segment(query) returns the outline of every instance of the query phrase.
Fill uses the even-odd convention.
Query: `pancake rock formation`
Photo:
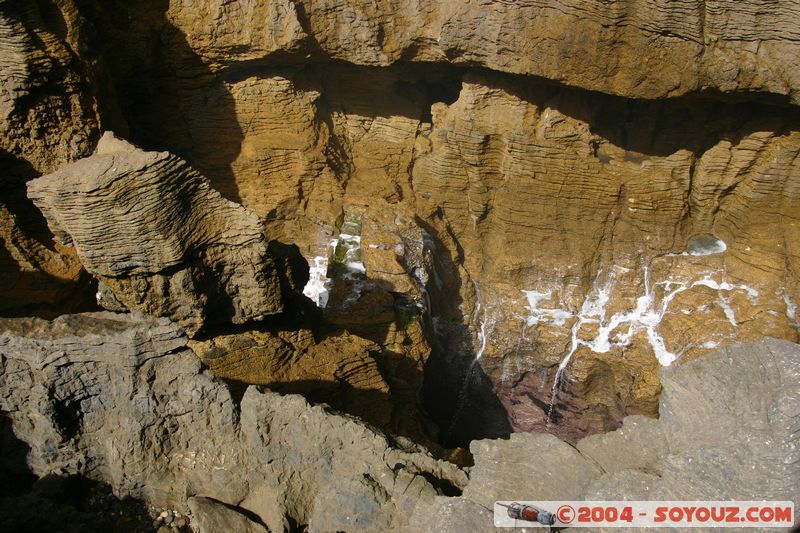
[[[431,354],[427,361],[425,404],[448,444],[465,444],[473,438],[544,429],[571,438],[613,429],[629,414],[657,415],[660,366],[697,357],[727,344],[770,336],[796,341],[800,295],[798,161],[797,44],[786,22],[798,9],[788,0],[764,10],[751,3],[666,2],[452,2],[434,5],[335,2],[169,3],[163,12],[144,6],[116,6],[135,23],[129,28],[143,43],[109,48],[110,68],[132,140],[150,149],[169,149],[209,177],[214,188],[263,218],[272,238],[296,244],[309,262],[315,282],[305,293],[316,300],[354,303],[352,314],[378,316],[390,300],[333,271],[340,268],[421,303]],[[90,14],[107,43],[123,40],[106,10]]]
[[[568,0],[525,0],[510,2],[475,0],[429,4],[422,2],[380,2],[366,5],[357,0],[300,0],[296,2],[262,1],[240,6],[217,0],[202,2],[171,2],[167,17],[188,36],[188,44],[214,68],[280,53],[308,50],[333,58],[363,65],[387,66],[400,61],[419,61],[477,65],[497,71],[543,77],[579,87],[636,98],[664,98],[704,89],[732,92],[761,91],[789,97],[794,104],[800,103],[800,75],[796,71],[800,34],[794,22],[800,14],[800,5],[794,0],[781,0],[764,9],[762,2],[683,0],[679,2],[630,0],[615,2]]]
[[[74,245],[84,267],[102,282],[98,300],[111,308],[137,310],[156,316],[168,316],[193,334],[208,321],[242,323],[283,311],[280,280],[258,217],[223,197],[211,188],[208,181],[181,159],[165,152],[145,152],[107,132],[100,141],[94,154],[30,182],[28,186],[29,196],[44,214],[53,233],[61,243]]]
[[[674,497],[682,484],[699,496],[789,497],[797,451],[784,423],[795,420],[796,344],[800,335],[800,0],[460,0],[447,2],[332,0],[37,0],[0,0],[0,317],[1,445],[14,432],[28,447],[33,473],[83,475],[142,500],[194,511],[200,527],[327,531],[482,527],[491,496],[518,497],[522,471],[542,472],[542,495]],[[417,444],[464,466],[470,443],[477,465],[469,471],[431,458]],[[490,469],[502,470],[509,486],[492,485]]]

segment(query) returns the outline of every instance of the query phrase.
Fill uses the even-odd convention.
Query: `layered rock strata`
[[[57,240],[74,246],[84,267],[101,281],[99,302],[109,307],[142,311],[155,316],[168,316],[194,335],[208,321],[242,323],[283,311],[280,282],[273,259],[268,253],[263,227],[258,217],[224,198],[211,188],[208,181],[177,156],[164,152],[145,152],[106,132],[92,156],[63,167],[57,171],[29,182],[28,195],[44,214]]]
[[[43,222],[22,196],[24,182],[91,153],[102,129],[116,130],[146,149],[176,153],[209,179],[214,189],[262,218],[272,239],[298,244],[322,287],[308,294],[333,296],[329,319],[350,328],[337,313],[358,317],[359,334],[385,347],[404,339],[387,322],[414,301],[426,340],[410,334],[415,350],[431,346],[433,355],[402,359],[428,362],[426,403],[450,444],[517,430],[545,430],[572,438],[617,427],[626,414],[656,414],[661,364],[697,357],[732,342],[771,336],[797,341],[798,261],[798,47],[790,22],[798,9],[795,0],[781,0],[764,9],[758,2],[488,2],[477,0],[438,6],[385,3],[368,7],[347,0],[282,2],[59,2],[1,3],[4,71],[2,161],[16,195],[0,213],[0,264],[14,313],[41,311],[45,301],[53,314],[75,306],[74,289],[87,286],[75,248],[51,241]],[[327,260],[351,213],[362,213],[361,272],[328,276]],[[206,287],[194,287],[190,299],[148,295],[149,308],[197,328]],[[233,308],[222,317],[258,317],[258,308]]]
[[[274,15],[294,28],[294,13],[302,30],[256,43],[254,34],[225,23],[243,12],[210,4],[197,20],[176,4],[152,27],[171,45],[160,59],[141,49],[150,73],[168,87],[174,101],[149,101],[149,88],[120,70],[129,103],[138,110],[128,118],[134,138],[171,148],[209,176],[217,189],[265,218],[274,236],[295,243],[318,270],[351,211],[365,212],[362,248],[365,276],[425,302],[431,328],[430,408],[452,443],[465,443],[474,435],[498,435],[513,430],[549,430],[570,438],[616,427],[626,414],[656,414],[659,367],[678,358],[690,359],[731,342],[770,336],[797,340],[797,190],[798,115],[790,106],[751,94],[757,105],[720,95],[719,99],[676,96],[701,88],[658,91],[659,76],[648,75],[634,88],[582,85],[624,95],[624,99],[550,83],[543,79],[497,73],[499,64],[470,61],[495,70],[414,63],[419,57],[459,65],[446,57],[389,54],[379,61],[362,47],[339,48],[312,6],[297,4]],[[427,259],[412,265],[391,251],[414,240]],[[608,51],[617,61],[630,45],[640,58],[668,44],[633,45],[635,40]],[[519,9],[546,20],[549,6],[482,6],[490,13]],[[357,290],[346,280],[328,289],[356,298]],[[364,18],[363,36],[382,27],[381,19]],[[215,149],[221,131],[234,145],[225,152]],[[642,72],[619,64],[619,81]],[[383,29],[387,47],[395,41],[397,26]],[[696,248],[691,243],[706,238],[718,244]],[[747,59],[736,60],[743,82]],[[115,56],[123,66],[130,56],[121,50]],[[668,96],[672,99],[645,101],[630,98]],[[682,58],[680,76],[693,75]],[[659,75],[669,72],[663,59],[658,62]],[[736,46],[735,30],[723,48]],[[268,13],[254,5],[256,21]],[[496,22],[501,35],[513,25]],[[378,298],[364,305],[386,308]],[[509,64],[520,59],[509,47]],[[422,287],[414,272],[425,272]],[[180,77],[167,72],[182,67]]]
[[[500,4],[483,0],[472,0],[432,5],[385,2],[366,6],[355,0],[260,2],[237,7],[218,0],[201,3],[171,2],[166,17],[185,34],[189,45],[212,69],[299,51],[364,65],[387,66],[400,61],[432,62],[477,65],[504,72],[537,76],[588,89],[638,98],[663,98],[711,88],[722,92],[756,91],[785,95],[798,104],[800,80],[796,71],[800,35],[791,22],[800,14],[800,6],[793,0],[782,0],[763,10],[758,2],[688,0],[677,3],[665,1],[582,2],[578,0],[528,0]]]
[[[767,107],[754,115],[750,107],[712,104],[623,102],[577,93],[546,89],[479,74],[466,76],[458,101],[449,106],[435,105],[432,130],[416,157],[412,174],[418,209],[441,235],[452,235],[460,277],[463,314],[473,333],[474,361],[489,378],[515,430],[552,430],[571,438],[615,426],[625,414],[656,414],[659,387],[657,369],[678,359],[687,360],[736,340],[752,340],[768,335],[797,341],[798,257],[798,155],[800,146],[795,117]],[[703,134],[691,133],[694,120],[704,121]],[[458,351],[446,358],[446,365],[459,364]]]
[[[180,328],[165,319],[105,312],[63,316],[51,322],[38,319],[0,319],[0,406],[12,422],[16,435],[29,446],[28,463],[35,475],[79,475],[110,484],[117,495],[135,497],[163,507],[168,505],[203,515],[209,507],[202,498],[210,498],[256,517],[273,532],[307,523],[310,531],[406,529],[415,505],[436,495],[457,493],[466,482],[464,473],[449,463],[436,460],[408,441],[394,442],[352,418],[335,414],[321,406],[312,407],[300,397],[279,395],[249,387],[240,401],[234,401],[227,387],[202,370],[198,358],[186,348],[187,339]]]
[[[81,310],[91,303],[89,279],[71,248],[54,244],[40,213],[25,198],[25,182],[91,153],[101,128],[100,105],[97,100],[94,80],[104,76],[94,51],[88,49],[84,28],[86,24],[71,1],[52,3],[1,1],[0,9],[0,275],[3,280],[3,297],[0,301],[0,314],[21,316],[37,313],[51,316],[60,312]]]

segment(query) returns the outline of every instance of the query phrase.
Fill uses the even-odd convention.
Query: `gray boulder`
[[[190,496],[200,496],[255,513],[271,531],[282,531],[294,524],[308,524],[309,531],[404,530],[418,502],[459,491],[467,482],[465,473],[452,464],[434,459],[421,447],[391,443],[386,437],[353,418],[336,414],[323,406],[312,406],[299,396],[283,396],[249,387],[240,402],[234,401],[227,387],[202,370],[196,356],[185,347],[187,340],[181,329],[167,320],[140,315],[102,312],[60,317],[52,322],[39,319],[0,319],[0,408],[10,419],[17,437],[30,447],[28,462],[36,475],[79,475],[110,484],[119,497],[130,496],[158,506],[188,510]],[[206,523],[215,524],[211,511]]]

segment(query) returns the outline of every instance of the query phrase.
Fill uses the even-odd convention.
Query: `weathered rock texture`
[[[800,78],[797,72],[800,33],[792,22],[800,15],[800,5],[793,0],[771,3],[767,10],[761,2],[687,0],[681,2],[628,0],[623,2],[532,0],[504,3],[479,0],[430,4],[422,2],[383,2],[366,5],[356,0],[303,0],[296,2],[266,1],[234,6],[219,0],[203,2],[171,2],[166,17],[187,36],[188,45],[213,69],[300,50],[362,65],[385,66],[401,61],[425,61],[477,65],[504,72],[534,75],[593,90],[641,98],[663,98],[705,89],[724,91],[760,91],[789,96],[794,103],[800,102]]]
[[[454,235],[465,310],[475,335],[476,356],[508,412],[511,425],[518,430],[549,428],[572,437],[615,426],[625,413],[656,414],[658,389],[657,368],[677,358],[690,358],[735,340],[751,340],[767,335],[797,340],[798,258],[798,156],[800,144],[795,117],[787,119],[780,111],[713,104],[628,102],[579,93],[534,87],[481,74],[466,75],[458,101],[449,106],[433,106],[433,127],[417,156],[412,174],[418,209],[440,234]],[[724,242],[713,249],[692,249],[693,237],[709,233]]]
[[[85,268],[110,290],[117,305],[157,316],[168,316],[193,334],[208,321],[242,323],[283,311],[280,282],[272,257],[268,253],[263,227],[258,217],[214,191],[207,180],[179,158],[166,152],[145,152],[107,132],[92,156],[66,166],[53,173],[29,182],[28,195],[44,214],[58,241],[73,244]]]
[[[681,499],[796,500],[800,466],[796,428],[800,417],[800,346],[772,339],[736,346],[662,370],[661,419],[631,416],[617,432],[587,437],[573,446],[547,433],[516,433],[506,440],[472,442],[475,464],[468,475],[448,463],[437,461],[407,441],[393,442],[357,421],[308,404],[302,398],[248,389],[239,403],[233,400],[227,388],[201,369],[180,328],[164,319],[104,312],[64,316],[50,322],[39,319],[0,319],[0,406],[18,438],[31,447],[26,460],[36,475],[79,475],[110,484],[119,496],[132,496],[155,504],[193,511],[198,526],[213,529],[222,523],[258,531],[265,526],[278,531],[306,523],[310,531],[491,531],[493,501],[513,499],[609,499],[670,500]]]
[[[800,421],[800,345],[768,339],[753,343],[733,346],[709,356],[662,370],[661,375],[664,384],[659,421],[637,416],[626,418],[622,427],[615,432],[587,437],[574,447],[548,434],[513,434],[509,440],[477,441],[470,446],[475,458],[468,485],[460,498],[439,498],[429,506],[419,506],[412,520],[412,527],[441,531],[494,531],[491,511],[496,500],[770,500],[798,502],[797,486],[800,479],[800,466],[797,428]]]
[[[394,429],[393,433],[405,433],[409,424],[415,424],[420,414],[405,420],[397,420],[404,408],[413,409],[416,405],[412,398],[411,405],[404,405],[400,398],[394,396],[379,364],[381,347],[373,342],[351,334],[331,335],[316,342],[313,332],[306,330],[293,331],[251,331],[244,333],[220,334],[209,340],[191,342],[189,346],[217,377],[241,383],[263,385],[282,393],[301,394],[313,403],[326,403],[379,427]]]
[[[166,320],[105,312],[63,316],[51,322],[38,319],[0,319],[0,408],[11,419],[16,435],[30,447],[28,462],[35,474],[76,474],[109,483],[119,496],[133,496],[163,507],[169,505],[187,511],[187,498],[197,495],[254,512],[270,530],[285,530],[291,525],[308,524],[309,531],[380,530],[403,529],[418,502],[440,494],[453,494],[467,482],[464,474],[451,464],[435,460],[413,444],[392,444],[385,437],[352,418],[337,415],[320,406],[312,407],[300,397],[278,395],[249,387],[240,402],[233,401],[227,387],[200,369],[199,359],[185,347],[187,341],[180,328]]]
[[[342,325],[335,311],[355,317],[361,335],[384,347],[394,342],[390,317],[409,300],[421,304],[423,343],[408,335],[416,347],[430,346],[426,402],[446,441],[457,443],[516,430],[547,430],[573,438],[617,427],[626,414],[656,414],[660,365],[677,358],[690,359],[732,342],[770,336],[797,340],[799,170],[798,47],[795,0],[760,1],[493,2],[478,0],[445,3],[258,0],[244,4],[219,1],[105,2],[53,2],[52,17],[5,2],[2,13],[10,29],[8,95],[29,93],[43,100],[11,97],[17,117],[38,116],[71,101],[68,131],[87,130],[81,149],[65,153],[57,140],[6,142],[13,157],[31,164],[34,176],[88,153],[101,128],[119,131],[146,150],[167,150],[190,162],[224,196],[264,219],[270,238],[297,244],[310,263],[331,256],[330,241],[339,240],[352,212],[362,213],[362,272],[332,277],[330,321]],[[45,260],[8,262],[16,271],[37,269],[78,279],[78,260],[51,244]],[[35,85],[24,72],[50,73],[53,83]],[[43,57],[64,57],[60,69],[37,68]],[[17,246],[16,257],[31,258],[36,249]],[[40,163],[49,153],[63,154],[49,166]],[[7,123],[19,140],[20,121]],[[42,45],[24,35],[43,34]],[[65,42],[75,54],[59,53]]]
[[[644,4],[452,3],[442,6],[379,5],[369,9],[347,2],[254,3],[245,6],[208,2],[201,5],[172,2],[164,13],[143,6],[118,8],[136,21],[130,29],[138,36],[158,35],[162,42],[110,48],[117,91],[133,112],[125,113],[133,139],[149,148],[168,149],[192,162],[222,193],[263,217],[275,238],[296,243],[307,258],[326,257],[351,211],[363,212],[362,259],[366,278],[425,303],[434,355],[428,370],[430,409],[452,443],[515,430],[547,429],[572,438],[616,427],[626,414],[656,414],[660,361],[694,357],[731,342],[771,336],[797,340],[798,262],[798,113],[785,100],[762,98],[751,91],[792,94],[796,43],[777,13],[792,14],[797,7],[785,2],[768,15],[749,4]],[[371,310],[376,321],[390,309],[388,295],[362,294],[350,280],[333,282],[332,294]],[[725,242],[725,251],[707,255],[689,253],[691,239],[706,234]],[[109,43],[122,39],[110,23],[97,23]],[[681,95],[706,89],[716,100]],[[91,18],[105,22],[109,14],[98,8]],[[622,97],[570,88],[564,84],[616,94]]]
[[[0,312],[4,315],[45,314],[84,307],[88,298],[88,279],[73,251],[66,247],[53,243],[40,214],[25,198],[25,181],[90,153],[99,135],[101,119],[93,81],[104,75],[93,51],[88,50],[83,21],[71,0],[52,2],[20,2],[3,0],[0,4],[0,274],[4,296],[0,300]]]

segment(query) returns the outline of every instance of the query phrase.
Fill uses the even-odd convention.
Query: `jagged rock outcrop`
[[[430,350],[424,340],[418,319],[407,319],[403,329],[396,329],[393,313],[379,343],[342,330],[328,330],[315,333],[306,329],[251,330],[242,332],[218,332],[210,339],[193,339],[188,346],[216,376],[232,383],[235,388],[247,384],[263,385],[283,394],[300,394],[312,403],[324,403],[373,425],[390,434],[409,438],[438,452],[444,453],[436,442],[436,433],[420,404],[425,362]]]
[[[766,338],[750,344],[735,345],[702,358],[661,370],[663,390],[658,421],[636,415],[625,419],[623,427],[615,432],[587,437],[572,446],[546,433],[513,434],[509,440],[477,441],[470,446],[475,458],[468,485],[457,500],[440,498],[428,506],[418,506],[411,525],[439,531],[494,531],[491,511],[496,500],[729,500],[761,500],[792,501],[798,506],[797,484],[800,479],[800,452],[797,429],[800,418],[800,345]]]
[[[165,152],[145,152],[106,133],[92,156],[63,167],[57,171],[29,182],[27,193],[44,214],[56,238],[66,244],[73,244],[85,268],[99,279],[123,308],[172,318],[192,334],[202,328],[206,321],[242,323],[283,311],[280,281],[273,259],[268,253],[263,227],[257,216],[224,198],[210,187],[209,182],[180,158]]]
[[[431,252],[425,245],[426,237],[410,216],[368,210],[364,212],[347,212],[338,236],[325,251],[327,255],[315,257],[311,278],[304,290],[323,309],[308,314],[310,321],[266,322],[255,329],[216,330],[206,336],[196,338],[189,345],[218,377],[240,383],[266,385],[279,392],[298,393],[315,402],[322,402],[367,421],[392,434],[405,436],[438,450],[436,432],[420,405],[426,363],[431,352],[425,288],[431,266]],[[321,315],[322,322],[313,327],[315,315]]]
[[[512,430],[548,430],[573,438],[617,427],[626,414],[656,414],[660,366],[677,357],[692,358],[729,343],[769,336],[797,340],[798,260],[797,115],[790,107],[687,97],[650,101],[614,97],[520,76],[450,64],[416,65],[421,48],[402,59],[370,60],[363,40],[351,50],[328,33],[334,26],[319,21],[319,5],[294,4],[302,32],[292,32],[292,51],[319,36],[309,58],[261,42],[250,49],[249,38],[265,36],[223,21],[242,15],[245,8],[208,3],[194,19],[183,5],[173,4],[153,29],[169,43],[161,60],[143,50],[151,76],[163,81],[169,100],[146,99],[150,87],[118,70],[134,112],[128,117],[133,137],[182,155],[209,176],[214,187],[264,218],[273,236],[297,244],[310,263],[327,256],[350,211],[366,212],[363,254],[366,277],[411,296],[422,293],[413,272],[420,270],[392,251],[407,236],[428,235],[422,253],[430,323],[428,344],[436,349],[427,373],[432,382],[428,403],[451,443],[465,443],[474,435],[499,435]],[[626,67],[603,71],[600,89],[629,96],[674,96],[691,90],[694,63],[679,59],[680,88],[662,93],[653,88],[671,75],[671,63],[660,60],[657,75]],[[464,4],[465,13],[496,16],[517,9],[540,21],[553,14],[548,6]],[[391,313],[390,297],[374,292],[350,313],[379,322]],[[329,289],[345,302],[359,292],[352,282],[342,280]],[[704,235],[724,244],[690,253],[690,241]],[[400,41],[402,16],[384,32],[386,47]],[[668,54],[661,36],[635,55],[637,61],[655,50]],[[362,19],[361,36],[382,27],[382,17]],[[625,41],[609,53],[619,61],[637,41]],[[558,57],[560,65],[583,60],[592,54],[524,57]],[[621,89],[627,75],[644,77],[636,90]],[[735,30],[723,47],[718,40],[709,49],[732,51]],[[229,150],[217,150],[219,131],[232,141]],[[639,20],[646,7],[638,6],[621,20]],[[326,61],[323,53],[370,67]],[[398,215],[410,224],[392,229],[392,215]],[[506,47],[510,62],[522,63],[514,47]],[[621,22],[607,31],[639,32]],[[715,5],[708,28],[722,25]],[[255,29],[264,6],[252,4]],[[131,56],[120,50],[114,56],[122,66]],[[601,6],[589,6],[584,14],[590,21]],[[667,28],[676,14],[657,20]],[[608,88],[618,74],[619,91]],[[748,79],[743,66],[737,84]],[[169,75],[179,65],[184,75]]]
[[[249,387],[239,403],[233,400],[227,387],[202,370],[198,358],[185,347],[187,340],[181,329],[165,319],[104,312],[62,316],[51,322],[38,319],[0,319],[0,408],[11,419],[16,435],[30,447],[28,462],[35,475],[80,475],[111,484],[118,496],[133,496],[158,505],[170,504],[185,510],[190,496],[210,498],[257,515],[270,530],[284,530],[293,524],[307,524],[311,531],[404,529],[417,503],[439,494],[454,494],[467,482],[464,473],[451,464],[437,460],[408,441],[394,442],[354,419],[332,413],[323,406],[311,406],[299,396],[283,396]]]
[[[660,366],[676,358],[690,359],[732,342],[769,336],[798,340],[798,257],[798,42],[790,22],[799,10],[795,0],[759,1],[492,2],[476,0],[432,6],[380,3],[368,6],[350,0],[221,2],[62,2],[42,6],[2,3],[9,76],[4,88],[12,112],[3,146],[24,169],[11,169],[16,185],[89,153],[103,128],[119,131],[146,150],[169,150],[208,177],[214,189],[262,218],[272,239],[296,244],[318,272],[351,213],[364,212],[363,276],[335,278],[325,292],[333,297],[325,318],[385,347],[411,340],[414,356],[397,358],[413,369],[426,364],[426,402],[449,444],[516,430],[545,430],[573,438],[617,427],[626,414],[656,414]],[[0,213],[0,228],[11,252],[0,253],[4,279],[21,281],[14,297],[30,292],[47,301],[61,301],[82,278],[75,248],[51,243],[40,219],[34,243],[14,232],[20,221]],[[201,300],[180,306],[147,287],[151,312],[173,316],[194,331]],[[394,320],[403,319],[409,299],[418,303],[424,327],[404,336]],[[108,307],[123,309],[105,297],[116,290],[104,282],[99,291]],[[20,134],[41,122],[43,138]],[[170,274],[170,288],[185,294],[179,276]],[[63,140],[51,116],[65,120]],[[41,283],[61,277],[57,292]],[[126,286],[116,291],[131,295],[141,288]],[[240,316],[259,316],[255,305]],[[205,284],[191,275],[185,283]]]
[[[409,295],[422,304],[427,305],[427,287],[431,277],[435,272],[432,264],[434,251],[430,236],[415,221],[415,213],[398,209],[391,210],[368,210],[364,217],[361,234],[361,242],[364,264],[371,279],[386,281],[388,290]]]

